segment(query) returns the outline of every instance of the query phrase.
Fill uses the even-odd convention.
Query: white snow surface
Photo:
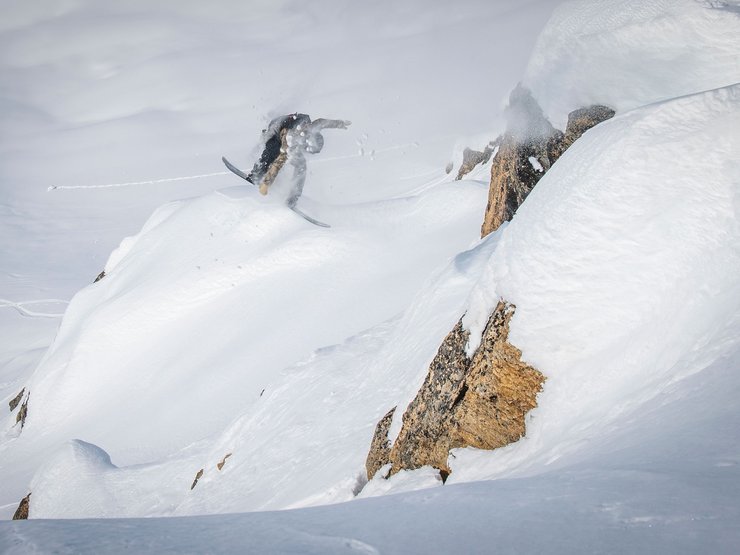
[[[647,2],[569,2],[558,8],[538,41],[524,78],[556,125],[570,109],[595,102],[616,107],[617,116],[584,134],[545,175],[511,222],[481,241],[476,240],[486,197],[486,179],[450,183],[442,168],[466,140],[499,129],[500,99],[516,81],[516,60],[501,62],[500,80],[484,74],[463,54],[489,40],[515,40],[526,52],[551,3],[463,3],[459,9],[409,3],[322,10],[288,3],[230,4],[228,17],[193,3],[130,4],[115,9],[84,2],[47,2],[45,10],[10,2],[13,16],[2,22],[3,67],[18,77],[2,96],[19,144],[2,143],[5,245],[18,240],[35,258],[7,248],[3,326],[11,338],[1,345],[2,394],[9,400],[24,385],[31,391],[28,421],[20,435],[13,413],[2,421],[3,510],[9,517],[21,497],[31,490],[31,522],[0,524],[1,544],[10,552],[213,552],[338,553],[523,552],[735,553],[740,547],[740,377],[740,73],[737,66],[740,8],[736,2],[682,0]],[[397,404],[390,437],[397,435],[403,410],[417,392],[441,340],[463,314],[474,349],[490,312],[501,297],[517,306],[509,339],[547,378],[522,440],[498,451],[456,450],[449,458],[453,471],[444,487],[432,468],[364,480],[364,461],[376,421]],[[187,148],[202,144],[209,162],[244,130],[262,124],[270,89],[293,91],[317,72],[332,79],[311,81],[301,110],[354,121],[349,131],[327,132],[325,151],[313,161],[301,208],[334,226],[327,230],[312,226],[280,205],[281,183],[270,198],[218,175],[186,181],[190,199],[175,200],[182,188],[138,189],[127,182],[154,181],[158,164],[139,150],[158,148],[183,168],[182,177],[218,173]],[[207,86],[258,49],[269,63],[254,62],[264,96],[246,98],[223,86],[209,98]],[[51,183],[27,164],[33,146],[57,157],[63,184],[119,184],[113,187],[45,190]],[[108,142],[128,125],[133,142],[119,151],[136,173],[110,177]],[[458,99],[467,115],[440,110],[433,121],[403,106],[406,96],[431,110]],[[41,76],[76,91],[53,101],[42,88],[20,95]],[[464,83],[433,75],[445,60],[470,64]],[[58,49],[23,48],[30,42],[75,37]],[[188,86],[183,69],[201,69],[209,77]],[[422,62],[407,77],[397,52]],[[104,265],[107,277],[68,296]],[[266,23],[279,21],[297,32],[285,35]],[[48,276],[63,259],[68,266],[58,280]],[[251,23],[249,36],[223,22]],[[163,519],[119,518],[240,513]],[[54,322],[71,298],[53,343]],[[83,87],[100,79],[104,96]],[[328,70],[307,61],[320,52]],[[137,41],[129,39],[129,26],[141,26]],[[238,132],[229,114],[244,114]],[[142,226],[143,214],[165,201]],[[384,22],[375,36],[367,22]],[[99,245],[85,236],[98,229]]]
[[[740,15],[740,2],[735,0],[572,0],[558,8],[541,34],[527,67],[523,83],[531,89],[553,124],[564,130],[568,112],[592,104],[604,104],[618,111],[630,110],[647,104],[740,82],[740,36],[737,31],[737,20]]]

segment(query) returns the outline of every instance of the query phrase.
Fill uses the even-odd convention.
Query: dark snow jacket
[[[278,158],[280,154],[284,137],[288,131],[302,125],[308,127],[312,121],[307,114],[294,113],[289,115],[279,117],[272,120],[267,129],[263,130],[263,137],[264,149],[259,159],[255,164],[250,175],[250,181],[255,184],[259,185],[263,177],[270,167]]]

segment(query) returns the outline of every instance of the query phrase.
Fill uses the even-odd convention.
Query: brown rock
[[[29,515],[30,500],[31,492],[27,496],[22,499],[19,505],[12,518],[12,520],[27,520]]]
[[[392,465],[391,474],[395,473],[402,469],[410,469],[428,465],[447,470],[447,460],[449,449],[448,431],[450,415],[463,387],[471,363],[464,352],[469,335],[460,321],[444,340],[431,364],[426,378],[419,392],[404,414],[402,429],[391,450],[390,459]]]
[[[482,237],[498,228],[503,222],[511,219],[516,210],[554,161],[551,157],[555,149],[554,145],[562,141],[562,133],[554,129],[529,91],[530,90],[518,85],[511,93],[507,110],[507,130],[501,138],[499,150],[493,160],[488,202],[481,231]],[[534,165],[531,160],[537,160]]]
[[[232,453],[227,453],[219,463],[217,463],[217,468],[220,472],[222,470],[226,462],[226,459],[232,456]]]
[[[10,412],[14,411],[16,407],[17,407],[21,400],[25,391],[24,387],[13,399],[9,401],[9,408]]]
[[[368,480],[372,479],[379,469],[390,462],[390,451],[391,445],[388,437],[388,433],[396,407],[393,407],[377,424],[366,461],[366,470]]]
[[[489,143],[482,152],[470,149],[471,148],[465,148],[463,152],[463,159],[457,175],[455,179],[460,180],[474,169],[477,165],[487,163],[490,159],[495,149],[500,144],[501,136],[499,138]]]
[[[21,405],[18,413],[16,417],[16,424],[20,423],[21,429],[22,430],[25,424],[26,419],[28,414],[28,404],[30,397],[30,391],[26,396],[26,398]]]
[[[470,360],[464,352],[470,335],[460,321],[445,339],[431,364],[425,381],[416,397],[404,413],[402,429],[390,451],[391,475],[403,469],[412,469],[427,465],[438,468],[445,477],[451,472],[447,462],[450,449],[469,446],[485,449],[493,449],[518,440],[525,434],[525,416],[536,404],[536,396],[542,387],[544,376],[537,370],[521,361],[521,352],[508,342],[508,325],[515,308],[502,300],[493,312],[483,333],[481,344]]]
[[[197,473],[193,482],[191,486],[191,490],[193,490],[204,473],[204,469],[202,467]]]
[[[496,230],[503,222],[511,220],[516,211],[537,183],[562,154],[568,148],[588,129],[614,115],[614,111],[606,106],[596,105],[570,112],[565,134],[553,128],[528,90],[519,85],[511,94],[507,111],[508,121],[507,130],[501,139],[499,149],[493,160],[488,202],[481,231],[481,238]]]
[[[516,441],[525,435],[525,415],[536,406],[536,396],[541,391],[545,378],[539,371],[521,361],[521,351],[508,342],[509,322],[514,313],[514,306],[500,301],[498,306],[491,316],[483,333],[481,345],[474,355],[461,397],[455,407],[451,419],[455,427],[450,433],[451,447],[473,446],[482,449],[494,449]]]
[[[575,110],[569,114],[566,130],[563,138],[558,146],[558,150],[555,154],[557,158],[588,130],[598,124],[615,116],[615,111],[608,107],[601,105],[593,105],[591,106]]]

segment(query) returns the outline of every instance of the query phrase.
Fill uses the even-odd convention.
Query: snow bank
[[[71,512],[66,501],[85,490],[72,483],[66,495],[52,495],[61,505],[43,504],[32,516],[126,515],[187,513],[284,507],[306,499],[305,503],[348,498],[361,474],[366,435],[371,435],[377,408],[390,395],[381,382],[393,383],[386,372],[367,369],[378,352],[377,330],[343,348],[314,352],[391,318],[404,309],[428,276],[476,239],[486,193],[484,184],[466,182],[436,186],[416,196],[336,208],[304,201],[304,210],[332,223],[332,229],[317,228],[274,201],[262,199],[254,188],[240,187],[165,206],[155,214],[137,237],[126,239],[106,264],[106,277],[80,292],[71,302],[55,342],[27,385],[32,396],[27,422],[10,456],[36,455],[71,437],[81,437],[105,449],[122,466],[159,460],[235,423],[196,460],[181,452],[185,464],[167,466],[168,477],[155,487],[136,470],[106,473],[107,490],[123,497],[106,509],[91,500]],[[197,469],[213,458],[212,466],[228,452],[234,452],[222,474],[227,477],[211,486],[212,474],[206,474],[191,500],[184,498]],[[53,481],[41,471],[36,483],[46,487]],[[169,478],[177,473],[179,481],[164,495]],[[325,492],[338,484],[349,484],[335,495]],[[131,502],[131,482],[140,494]],[[305,475],[295,474],[296,465],[306,467]],[[52,491],[59,493],[68,487],[61,482]],[[458,310],[467,288],[454,306]]]
[[[739,31],[740,5],[736,0],[657,0],[646,2],[639,0],[575,0],[558,7],[540,36],[527,68],[524,80],[556,127],[564,130],[567,115],[571,110],[594,104],[605,104],[621,112],[654,102],[734,84],[740,81],[740,35]]]
[[[542,371],[548,380],[521,444],[490,455],[458,453],[452,463],[457,480],[538,469],[602,436],[643,406],[658,402],[668,387],[740,348],[740,283],[740,225],[737,219],[740,194],[740,84],[637,109],[598,126],[577,142],[545,176],[501,236],[481,282],[473,293],[465,322],[478,337],[498,295],[517,306],[511,325],[510,341],[522,350],[524,359]]]

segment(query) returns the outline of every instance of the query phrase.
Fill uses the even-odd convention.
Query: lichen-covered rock
[[[460,320],[444,340],[430,366],[426,379],[417,395],[403,415],[403,426],[390,452],[391,474],[403,469],[412,469],[427,465],[443,470],[448,470],[447,463],[449,448],[449,437],[450,417],[463,389],[470,366],[470,362],[464,350],[470,333],[464,329]]]
[[[569,147],[588,129],[614,115],[614,111],[605,106],[595,105],[570,112],[565,133],[553,128],[534,98],[526,88],[518,86],[511,94],[507,111],[508,121],[507,130],[500,139],[500,146],[493,159],[488,202],[481,230],[481,238],[496,230],[502,223],[511,219],[518,208],[543,176],[562,154]]]
[[[22,499],[19,505],[12,518],[12,520],[27,520],[29,516],[30,500],[31,493],[30,493]]]
[[[388,433],[396,407],[389,410],[377,424],[371,443],[370,449],[365,463],[367,476],[368,480],[372,479],[378,470],[390,462],[390,452],[391,444],[388,437]]]
[[[525,434],[525,416],[536,404],[536,396],[542,388],[544,377],[539,371],[521,361],[521,352],[508,342],[508,325],[515,308],[502,300],[493,312],[483,333],[481,344],[470,359],[466,354],[469,333],[460,321],[444,340],[430,366],[425,382],[403,416],[402,428],[390,451],[391,474],[404,469],[412,469],[430,465],[440,470],[443,476],[449,474],[448,458],[450,449],[471,446],[483,449],[493,449],[518,440]]]

